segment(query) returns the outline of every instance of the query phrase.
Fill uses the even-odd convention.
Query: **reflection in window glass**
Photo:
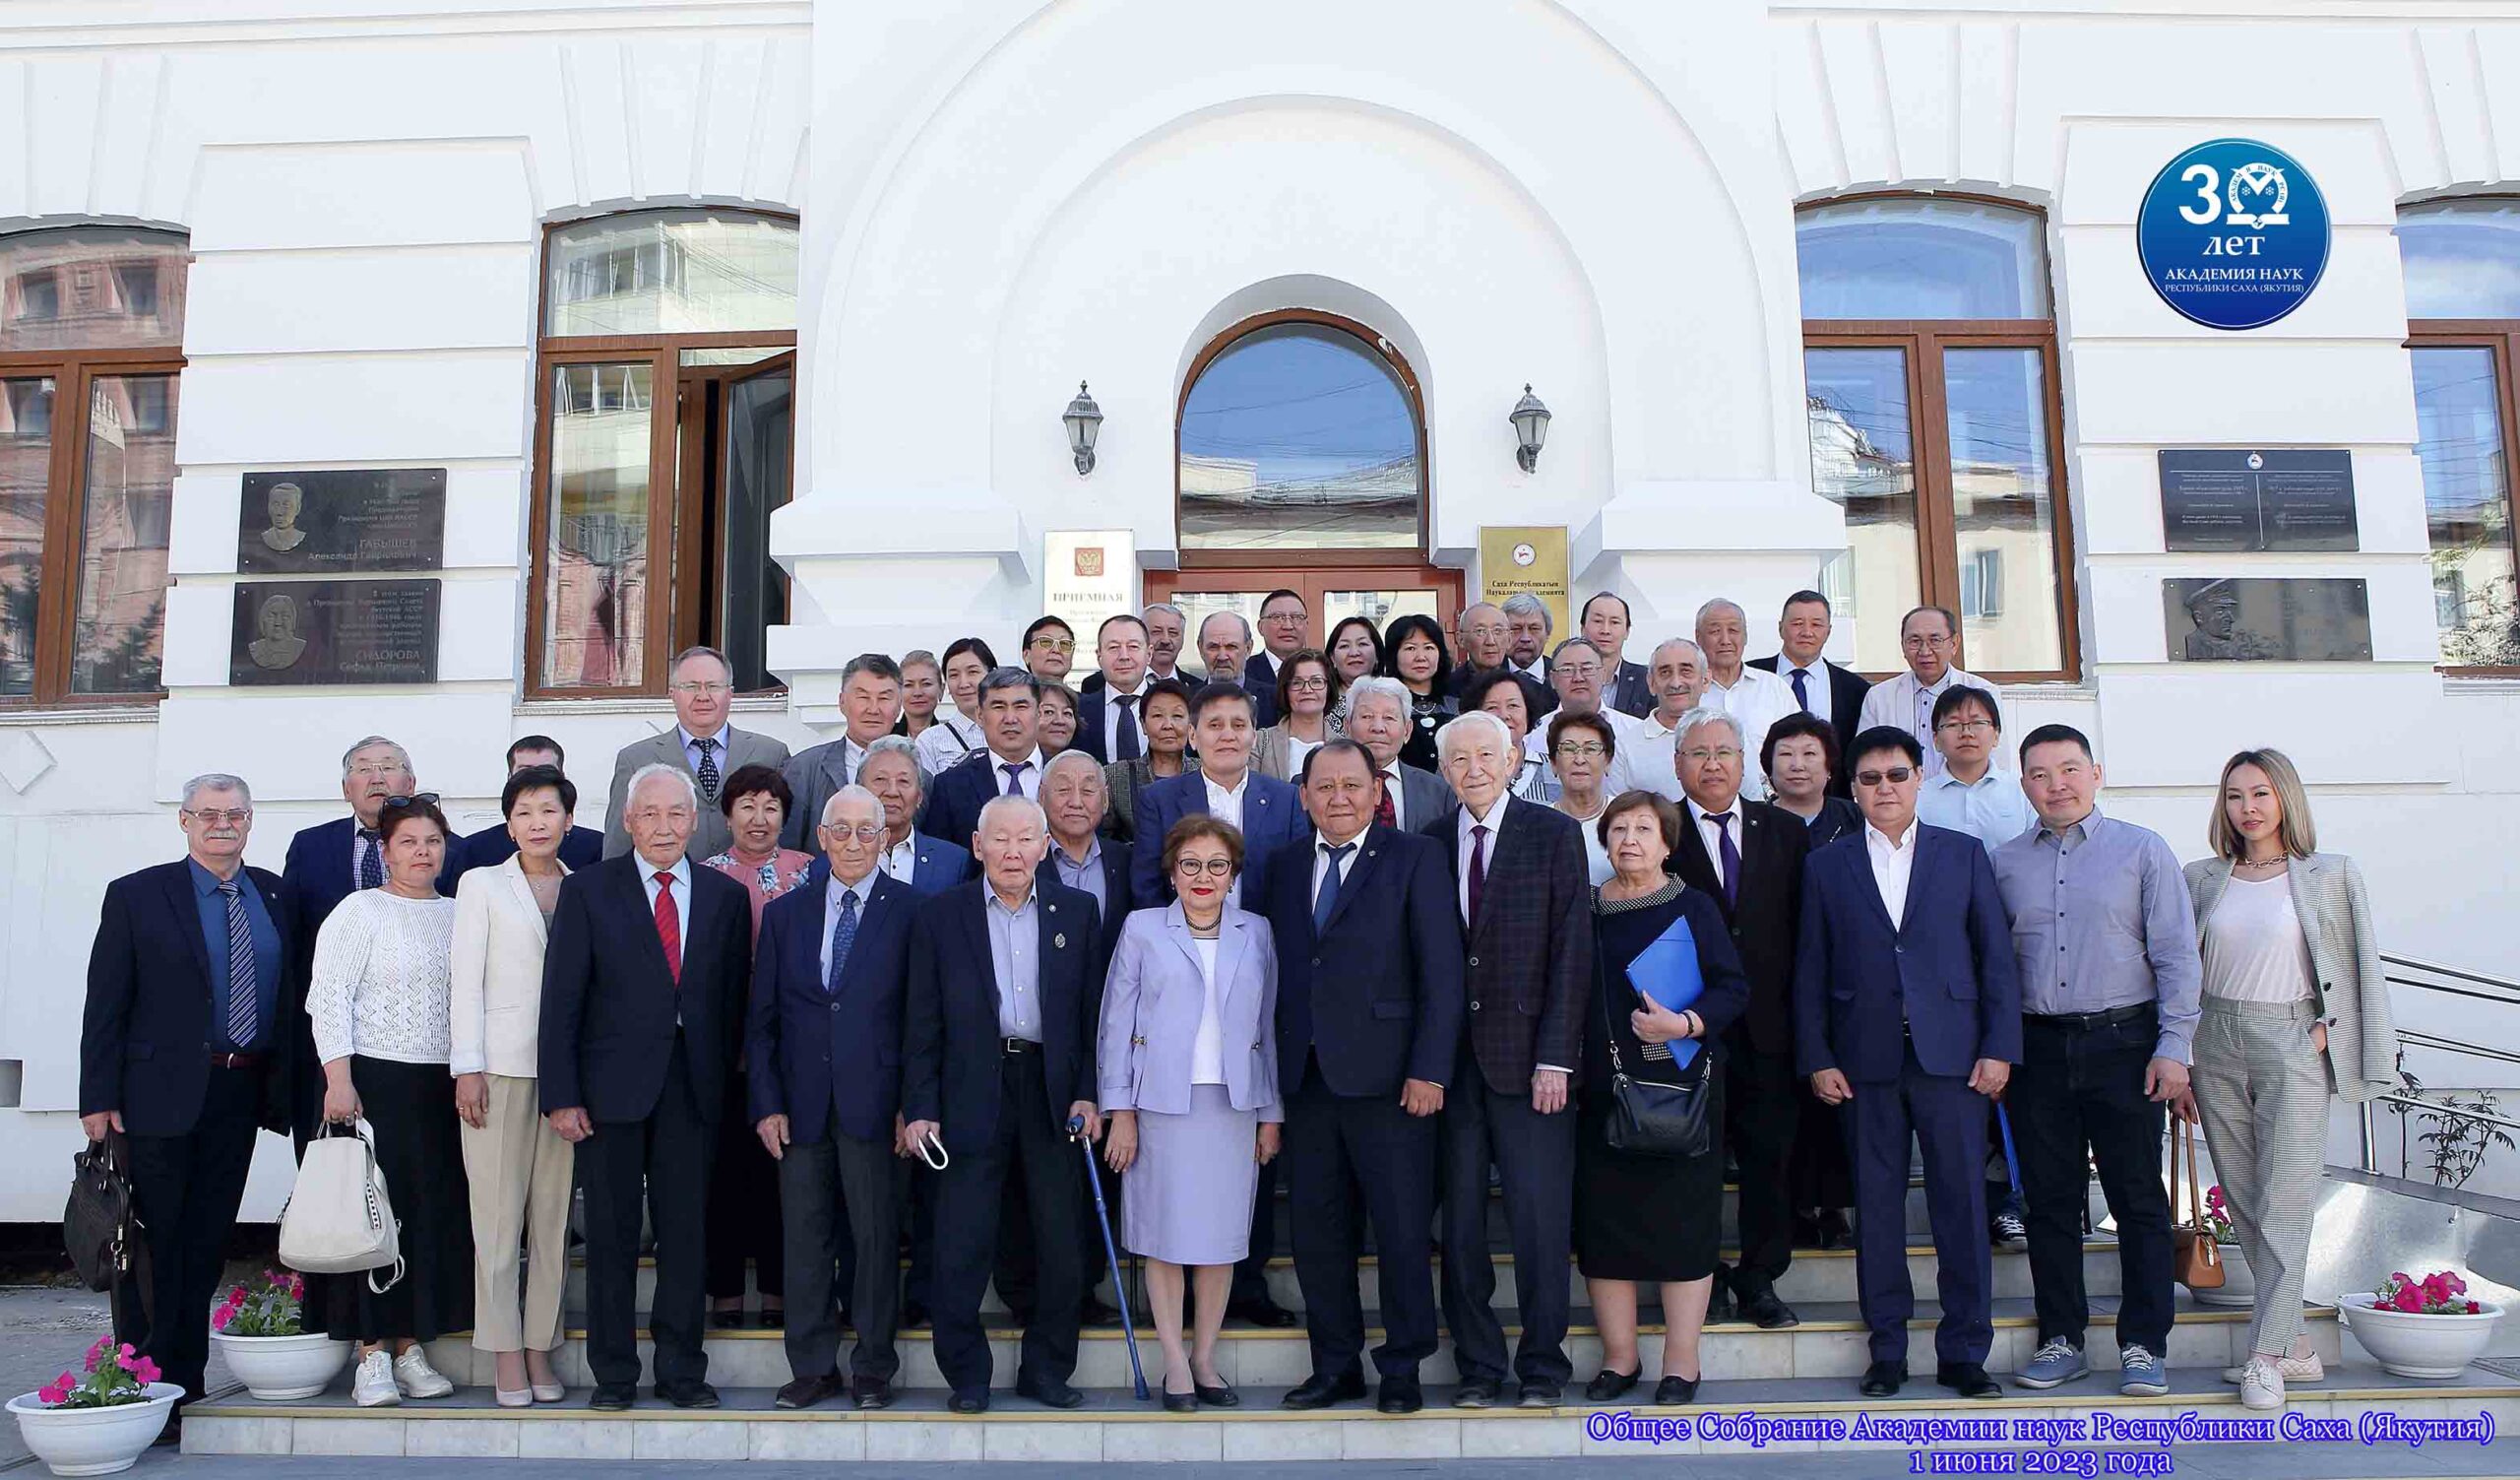
[[[552,687],[634,686],[643,683],[648,571],[653,366],[642,362],[553,365],[547,577],[543,613],[543,682]]]
[[[2424,479],[2442,663],[2452,666],[2520,666],[2520,599],[2515,597],[2507,455],[2499,414],[2500,397],[2493,352],[2486,347],[2421,347],[2412,350],[2419,432],[2418,453]]]
[[[792,371],[783,367],[728,384],[724,393],[722,477],[723,567],[726,575],[718,631],[731,663],[738,691],[760,690],[777,682],[766,667],[766,628],[788,621],[787,578],[769,552],[768,528],[773,511],[789,501],[793,435]]]
[[[553,336],[676,334],[795,329],[797,244],[795,224],[734,212],[669,211],[605,217],[561,228],[550,236],[545,333]]]
[[[2049,310],[2040,216],[1986,203],[1910,198],[1886,198],[1817,206],[1797,215],[1796,242],[1804,320],[1936,320],[2048,318]]]
[[[1438,593],[1431,588],[1330,591],[1324,593],[1323,629],[1325,633],[1352,616],[1362,616],[1372,621],[1378,630],[1387,628],[1390,622],[1401,616],[1414,614],[1439,620]]]
[[[1806,402],[1814,491],[1844,508],[1848,550],[1821,570],[1819,589],[1831,597],[1838,624],[1853,631],[1856,669],[1876,674],[1902,667],[1897,625],[1901,615],[1920,603],[1915,466],[1905,352],[1891,348],[1822,349],[1805,351]]]
[[[1943,358],[1965,655],[1973,670],[1993,673],[2046,672],[2062,667],[2052,477],[2047,433],[2045,367],[2041,352],[2030,348],[1949,350]]]
[[[135,228],[83,226],[0,235],[0,353],[181,346],[188,249],[182,237]]]
[[[1288,322],[1247,333],[1210,360],[1184,402],[1179,430],[1180,542],[1183,549],[1417,548],[1423,488],[1416,412],[1409,392],[1391,365],[1369,346],[1342,330],[1317,324]]]
[[[2442,202],[2402,210],[2397,230],[2404,267],[2409,318],[2520,319],[2520,200],[2506,199]]]
[[[72,655],[71,689],[78,694],[141,694],[161,689],[161,651],[173,477],[175,375],[97,376],[91,383],[77,613]]]
[[[55,381],[49,376],[0,380],[0,695],[23,696],[32,692],[55,391]]]

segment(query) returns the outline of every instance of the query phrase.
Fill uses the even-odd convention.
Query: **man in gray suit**
[[[669,693],[678,719],[674,730],[630,743],[618,752],[607,804],[604,855],[608,859],[628,853],[632,847],[623,819],[630,781],[641,767],[651,764],[670,765],[690,773],[701,796],[688,853],[697,860],[727,851],[732,837],[718,799],[724,778],[747,763],[783,767],[789,758],[785,744],[773,739],[733,729],[728,723],[732,690],[730,663],[721,651],[703,646],[688,649],[677,656],[670,671]]]
[[[902,716],[902,682],[900,667],[882,653],[864,653],[850,660],[843,670],[839,698],[846,726],[843,737],[796,753],[788,762],[783,773],[795,799],[783,824],[782,846],[818,853],[818,824],[825,803],[841,789],[854,783],[871,744],[891,734]]]
[[[1412,701],[1406,686],[1393,677],[1365,677],[1351,685],[1347,735],[1366,748],[1383,783],[1375,817],[1385,825],[1415,832],[1448,812],[1455,801],[1450,785],[1433,773],[1400,763],[1399,754],[1412,731]]]

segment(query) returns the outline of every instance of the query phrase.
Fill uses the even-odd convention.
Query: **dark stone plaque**
[[[242,483],[237,569],[243,574],[321,574],[440,569],[442,560],[447,474],[441,469],[348,470],[245,474]]]
[[[242,582],[235,587],[229,682],[236,685],[289,685],[435,682],[439,638],[440,582],[435,579]]]
[[[2243,450],[2164,450],[2158,453],[2167,548],[2175,551],[2334,551],[2360,548],[2351,454],[2344,449]]]
[[[2171,662],[2264,661],[2370,661],[2372,654],[2365,581],[2358,578],[2179,578],[2163,582]]]

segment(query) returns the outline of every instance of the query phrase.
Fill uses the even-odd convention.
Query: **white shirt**
[[[1472,924],[1469,885],[1469,861],[1474,844],[1473,829],[1480,825],[1486,828],[1480,863],[1483,870],[1491,865],[1510,798],[1500,794],[1485,816],[1475,816],[1466,803],[1457,809],[1457,841],[1462,865],[1457,875],[1457,904],[1466,927]]]
[[[1022,767],[1016,781],[1022,797],[1038,801],[1044,758],[1037,745],[1025,758],[1010,762],[991,751],[987,753],[985,761],[992,778],[991,792],[995,795],[1007,795],[1006,766],[1013,765]]]
[[[1942,773],[1944,761],[1932,743],[1930,711],[1933,700],[1953,685],[1974,687],[1991,693],[1996,689],[1990,681],[1953,668],[1932,685],[1921,685],[1909,670],[1873,686],[1867,693],[1860,712],[1858,730],[1887,725],[1906,730],[1916,737],[1923,752],[1923,771],[1928,778]]]
[[[1142,676],[1136,689],[1124,692],[1106,683],[1104,694],[1102,717],[1104,748],[1102,753],[1115,761],[1121,758],[1119,752],[1120,724],[1124,711],[1121,699],[1134,701],[1126,712],[1133,715],[1139,739],[1139,753],[1142,758],[1148,751],[1142,702],[1150,680]]]
[[[1208,814],[1232,825],[1239,831],[1243,826],[1243,801],[1247,794],[1250,773],[1247,768],[1231,789],[1228,789],[1202,770],[1201,775],[1206,793]]]
[[[920,733],[914,742],[920,766],[933,776],[984,748],[984,734],[978,723],[947,705],[939,707],[936,723]]]
[[[1781,652],[1777,656],[1777,677],[1784,686],[1789,702],[1793,697],[1792,676],[1798,671],[1804,675],[1804,691],[1809,701],[1807,705],[1798,706],[1822,721],[1834,723],[1832,681],[1825,658],[1816,658],[1806,667],[1798,666]]]
[[[1722,708],[1741,725],[1743,732],[1742,794],[1754,800],[1766,800],[1769,790],[1759,758],[1768,730],[1775,722],[1799,711],[1788,680],[1744,664],[1735,682],[1729,689],[1711,678],[1700,702],[1706,706]]]
[[[1204,995],[1201,1016],[1191,1046],[1191,1081],[1193,1085],[1224,1085],[1221,1015],[1217,973],[1220,939],[1193,935],[1192,943],[1202,968]]]
[[[1714,814],[1709,812],[1693,800],[1684,798],[1682,803],[1685,812],[1696,828],[1707,858],[1720,881],[1722,874],[1722,839],[1724,831],[1713,819]],[[1728,811],[1731,840],[1737,856],[1743,852],[1744,824],[1741,800],[1737,797]]]
[[[914,828],[897,844],[884,851],[877,859],[877,869],[886,876],[906,884],[911,883],[915,870],[918,836]]]
[[[832,943],[835,931],[842,916],[842,902],[845,897],[854,896],[859,926],[862,932],[870,892],[876,875],[871,872],[854,885],[845,884],[835,873],[828,879],[823,929],[819,956],[823,981],[829,985],[832,975]]]
[[[2312,999],[2311,967],[2307,944],[2291,892],[2289,874],[2279,874],[2270,879],[2251,881],[2233,876],[2206,927],[2202,953],[2205,996],[2227,1000],[2283,1003]]]
[[[355,1055],[407,1063],[447,1065],[452,1056],[451,949],[457,902],[448,898],[409,899],[381,887],[353,892],[333,911],[318,933],[305,1002],[318,1059],[327,1062]],[[178,923],[200,939],[194,917],[187,912]]]
[[[1291,781],[1301,776],[1303,764],[1310,753],[1327,740],[1307,740],[1289,733],[1286,740],[1288,777]],[[1336,738],[1335,733],[1325,726],[1325,738]]]
[[[2037,820],[2017,775],[1990,764],[1977,783],[1963,782],[1947,771],[1922,781],[1918,804],[1918,820],[1968,834],[1980,840],[1988,853],[2033,827]]]
[[[1528,666],[1515,664],[1509,657],[1504,667],[1508,670],[1529,678],[1538,683],[1544,689],[1550,688],[1547,671],[1547,660],[1544,654],[1535,659]]]
[[[1915,860],[1919,824],[1912,821],[1904,837],[1895,843],[1867,821],[1864,827],[1864,837],[1872,873],[1886,911],[1895,929],[1903,927],[1905,906]]]

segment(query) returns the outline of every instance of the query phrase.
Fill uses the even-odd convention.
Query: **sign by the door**
[[[1496,604],[1521,593],[1539,597],[1548,608],[1554,632],[1569,632],[1567,531],[1564,527],[1481,526],[1480,531],[1480,600]]]
[[[1068,622],[1079,644],[1073,673],[1080,676],[1095,668],[1093,651],[1099,626],[1111,615],[1138,611],[1140,578],[1132,532],[1125,530],[1101,531],[1055,531],[1045,534],[1044,568],[1045,611]]]

